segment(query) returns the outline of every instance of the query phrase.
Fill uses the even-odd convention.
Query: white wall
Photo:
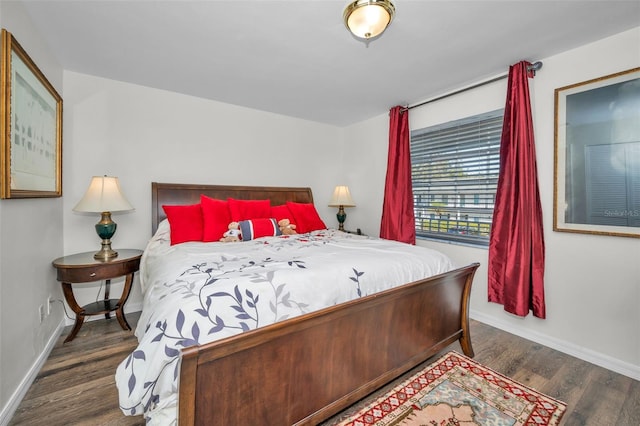
[[[61,289],[55,278],[55,271],[50,262],[62,254],[63,240],[62,215],[62,198],[41,198],[37,199],[18,199],[0,200],[0,424],[4,424],[16,408],[22,396],[37,373],[47,354],[62,318],[60,305],[40,324],[39,305],[46,305],[48,295],[61,299]],[[62,69],[49,54],[44,40],[36,33],[21,4],[13,2],[0,2],[0,26],[10,31],[60,94],[62,90]]]
[[[540,320],[530,315],[523,319],[504,312],[501,305],[487,303],[487,250],[420,240],[418,244],[433,247],[447,253],[460,265],[478,261],[482,264],[475,279],[472,294],[471,310],[474,318],[612,369],[640,380],[640,250],[640,239],[553,232],[554,89],[640,66],[640,27],[550,58],[520,58],[544,61],[544,67],[530,83],[546,247],[546,266],[545,281],[547,320]],[[388,125],[388,116],[384,115],[346,129],[346,158],[355,159],[347,173],[353,183],[352,191],[358,205],[347,218],[353,228],[360,222],[364,229],[377,231],[381,214],[382,192],[385,169],[380,158],[386,158],[387,136],[379,131]],[[409,122],[412,130],[495,109],[504,107],[507,81],[504,80],[411,110]]]
[[[274,186],[310,186],[319,212],[328,223],[335,222],[334,210],[326,206],[334,187],[341,182],[343,131],[335,127],[126,83],[65,71],[64,75],[65,123],[66,127],[64,157],[65,167],[63,215],[65,228],[64,253],[98,250],[100,241],[93,228],[99,216],[75,213],[71,210],[84,193],[92,176],[104,174],[118,176],[125,195],[135,208],[135,212],[112,215],[119,228],[112,239],[113,248],[144,248],[151,235],[151,182],[196,183]],[[75,290],[81,304],[94,301],[99,289],[98,283]],[[125,311],[141,310],[141,299],[137,278]],[[121,291],[122,283],[114,280],[113,295]]]
[[[345,128],[345,141],[344,148],[346,185],[348,185],[356,207],[346,209],[347,217],[345,224],[346,229],[353,230],[360,228],[365,235],[379,236],[386,175],[388,150],[388,134],[389,122],[388,115],[383,115]]]

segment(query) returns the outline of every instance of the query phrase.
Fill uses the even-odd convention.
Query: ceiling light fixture
[[[346,26],[354,36],[361,39],[368,40],[376,37],[382,34],[386,29],[393,19],[395,14],[395,7],[390,0],[356,0],[351,3],[345,8],[343,16],[344,22]]]

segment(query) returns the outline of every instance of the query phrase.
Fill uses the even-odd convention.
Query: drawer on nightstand
[[[95,266],[75,268],[58,269],[57,274],[58,281],[76,283],[98,281],[104,279],[114,278],[126,275],[129,271],[125,263],[109,264],[105,263]]]
[[[57,278],[59,282],[74,283],[80,283],[97,281],[125,276],[137,272],[139,268],[142,251],[133,249],[121,249],[117,257],[103,261],[95,259],[93,252],[86,252],[60,257],[52,262],[53,266],[57,269]]]

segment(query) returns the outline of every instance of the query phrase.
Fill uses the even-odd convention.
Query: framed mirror
[[[573,232],[631,237],[640,237],[640,67],[618,73],[556,89],[555,94],[555,151],[554,194],[554,231]]]

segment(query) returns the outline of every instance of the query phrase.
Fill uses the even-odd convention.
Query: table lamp
[[[94,176],[91,181],[89,187],[83,197],[72,210],[79,212],[101,213],[101,220],[94,226],[98,235],[102,240],[102,249],[94,254],[95,260],[106,260],[117,257],[118,253],[111,248],[111,239],[117,228],[117,224],[111,220],[111,212],[117,212],[130,211],[134,209],[124,196],[120,188],[118,177],[100,176]]]
[[[340,207],[336,216],[339,223],[339,230],[344,232],[344,223],[346,219],[346,213],[343,207],[355,207],[355,203],[354,203],[349,190],[348,186],[336,186],[329,204],[330,207]]]

